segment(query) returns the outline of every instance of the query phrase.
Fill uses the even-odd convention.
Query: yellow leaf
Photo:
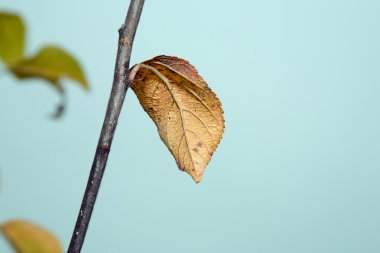
[[[24,44],[25,30],[24,25],[20,17],[16,15],[8,13],[0,13],[0,57],[4,61],[5,65],[10,66],[15,63],[22,59],[24,51]]]
[[[76,81],[80,83],[83,88],[87,90],[89,87],[81,67],[74,57],[69,54],[62,49],[53,46],[45,47],[38,52],[36,56],[26,59],[11,67],[11,72],[17,76],[17,77],[22,79],[26,78],[35,77],[44,79],[55,85],[56,88],[59,88],[58,83],[59,79],[65,77]]]
[[[10,242],[11,244],[18,253],[58,253],[62,252],[60,244],[56,238],[53,235],[43,228],[25,221],[15,220],[7,223],[1,226],[1,228],[5,236]]]
[[[186,61],[177,57],[159,56],[137,65],[131,72],[134,77],[131,87],[136,94],[142,106],[156,124],[160,136],[174,157],[180,170],[185,171],[192,176],[196,183],[201,181],[203,173],[222,137],[224,130],[224,123],[223,112],[220,101],[207,85],[194,67]]]

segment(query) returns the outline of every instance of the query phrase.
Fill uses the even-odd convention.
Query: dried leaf
[[[58,253],[62,252],[62,250],[59,242],[53,235],[43,228],[25,221],[15,220],[7,223],[1,226],[3,232],[5,236],[10,242],[16,251],[20,253]]]
[[[58,83],[59,79],[65,77],[79,82],[84,89],[88,90],[89,87],[81,67],[74,57],[60,48],[52,46],[48,46],[40,50],[37,55],[31,58],[23,60],[16,65],[12,66],[11,70],[17,77],[21,79],[33,77],[41,78],[46,80],[55,85],[57,89],[59,88]]]
[[[220,101],[207,85],[206,83],[191,64],[184,60],[176,57],[163,56],[159,56],[138,65],[131,71],[131,75],[135,75],[131,87],[136,94],[142,106],[156,124],[160,136],[174,157],[180,170],[185,171],[192,176],[196,183],[201,181],[203,173],[222,137],[224,130],[224,123],[223,112]]]
[[[4,61],[5,65],[10,66],[22,59],[24,51],[24,44],[25,30],[24,25],[20,17],[16,15],[8,13],[0,13],[0,57]]]

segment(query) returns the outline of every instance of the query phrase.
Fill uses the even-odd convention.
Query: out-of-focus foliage
[[[59,253],[63,252],[60,245],[59,241],[49,232],[45,229],[41,227],[26,221],[17,220],[13,220],[6,223],[0,226],[2,232],[4,236],[10,243],[13,248],[19,253]]]
[[[32,78],[39,78],[45,80],[55,88],[61,94],[65,93],[59,81],[63,78],[67,78],[76,81],[83,89],[88,90],[89,86],[80,64],[75,58],[63,49],[58,47],[49,45],[41,48],[39,52],[33,56],[25,56],[25,26],[20,16],[10,13],[0,12],[0,57],[5,68],[17,78],[21,80]],[[26,221],[17,220],[13,220],[4,224],[0,224],[0,232],[14,249],[17,253],[59,253],[63,252],[59,242],[49,231],[39,226]],[[53,117],[58,118],[63,113],[64,104],[61,104]]]
[[[9,71],[15,75],[18,79],[37,78],[44,79],[54,86],[58,91],[62,92],[63,88],[59,84],[59,80],[62,78],[68,78],[77,82],[80,86],[86,90],[89,89],[88,83],[81,67],[77,60],[74,57],[64,50],[55,46],[49,46],[43,47],[35,56],[24,56],[25,32],[25,27],[21,18],[13,13],[0,13],[0,57]]]
[[[62,77],[66,77],[75,80],[79,82],[83,88],[87,90],[89,87],[81,68],[77,61],[75,59],[62,49],[52,46],[47,46],[38,52],[34,57],[26,59],[21,61],[16,65],[11,67],[10,69],[17,77],[21,79],[35,77],[44,79],[55,85],[59,85],[59,79]]]
[[[16,63],[23,58],[24,50],[25,30],[24,25],[20,17],[12,14],[4,13],[0,13],[0,56],[4,62],[6,66],[11,66]]]

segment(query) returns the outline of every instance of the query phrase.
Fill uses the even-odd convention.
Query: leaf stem
[[[129,74],[129,65],[132,46],[137,27],[142,11],[144,0],[131,0],[127,16],[123,25],[119,30],[119,38],[118,49],[114,73],[114,78],[111,92],[106,113],[94,158],[81,206],[67,253],[79,253],[81,250],[99,189],[106,164],[112,141],[126,92],[130,84],[128,80]]]

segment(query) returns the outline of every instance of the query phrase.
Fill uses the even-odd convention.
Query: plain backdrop
[[[182,57],[192,62],[222,101],[226,123],[225,134],[200,184],[195,184],[189,176],[178,170],[174,160],[160,139],[155,126],[143,110],[133,92],[129,90],[122,111],[105,174],[84,246],[82,252],[191,253],[250,253],[376,253],[380,251],[380,33],[380,2],[376,0],[312,0],[160,1],[146,0],[132,53],[132,64],[163,54]],[[0,222],[17,218],[26,219],[46,227],[58,237],[63,247],[67,249],[77,215],[95,150],[112,82],[119,27],[123,23],[129,4],[127,0],[102,1],[86,0],[44,1],[3,0],[0,9],[20,13],[27,24],[27,53],[31,55],[45,44],[61,45],[79,59],[89,80],[91,91],[87,93],[69,79],[64,82],[68,97],[67,111],[61,120],[55,121],[48,118],[59,101],[59,96],[44,81],[36,80],[20,82],[5,72],[0,75],[0,165],[1,169]],[[0,252],[12,252],[7,243],[0,239]]]

